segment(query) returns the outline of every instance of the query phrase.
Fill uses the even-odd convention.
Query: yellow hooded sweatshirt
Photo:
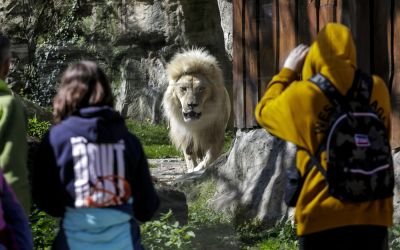
[[[302,80],[296,80],[297,76],[292,70],[285,68],[271,80],[265,94],[256,108],[256,120],[272,134],[307,150],[311,153],[315,153],[327,129],[327,121],[331,114],[332,105],[318,87],[306,80],[319,72],[329,79],[344,96],[352,85],[356,64],[356,49],[349,29],[342,25],[333,23],[325,26],[319,33],[316,40],[312,45],[305,60],[302,73]],[[329,195],[326,181],[322,174],[314,166],[303,183],[303,187],[296,205],[295,220],[297,224],[297,232],[299,236],[343,226],[358,225],[372,225],[391,226],[393,209],[392,198],[362,203],[345,203]],[[370,101],[372,106],[390,131],[390,99],[387,87],[381,78],[374,75],[372,93]],[[296,165],[303,176],[310,159],[304,150],[297,150]],[[326,152],[323,152],[321,158],[326,160]],[[322,161],[322,165],[326,169],[326,161]]]

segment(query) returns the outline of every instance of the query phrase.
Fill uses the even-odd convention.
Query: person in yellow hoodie
[[[300,174],[304,176],[310,157],[306,151],[315,154],[328,129],[329,121],[333,108],[332,104],[316,85],[307,80],[319,73],[326,77],[342,95],[346,95],[352,85],[357,66],[356,61],[356,50],[350,30],[343,25],[330,23],[321,30],[310,48],[304,45],[300,45],[291,52],[285,62],[282,70],[270,82],[263,97],[256,107],[255,115],[259,124],[272,134],[298,146],[296,157],[296,166]],[[387,228],[392,225],[393,206],[391,198],[356,203],[344,202],[329,195],[326,179],[316,167],[308,172],[296,203],[295,218],[299,240],[300,249],[386,249],[388,244],[387,233]],[[390,98],[387,87],[382,79],[373,74],[373,83],[370,101],[372,107],[383,121],[386,127],[390,132]],[[322,152],[322,159],[326,159],[326,152]],[[322,161],[322,167],[326,169],[327,163]]]

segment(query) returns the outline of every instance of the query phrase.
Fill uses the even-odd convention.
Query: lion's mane
[[[169,124],[170,130],[169,134],[172,142],[178,149],[184,152],[190,147],[198,158],[203,158],[208,149],[220,151],[218,152],[212,152],[219,154],[221,150],[223,146],[224,136],[224,132],[227,125],[230,113],[230,103],[229,96],[224,86],[223,74],[215,57],[211,55],[203,49],[194,49],[184,51],[175,55],[167,66],[167,72],[169,84],[163,98],[163,102],[164,114]],[[203,114],[199,121],[195,124],[185,123],[182,113],[182,107],[180,101],[176,95],[176,91],[179,87],[177,81],[184,75],[190,75],[192,74],[201,74],[209,81],[211,90],[211,97],[207,99],[203,108]]]

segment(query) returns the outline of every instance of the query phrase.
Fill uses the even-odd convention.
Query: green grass
[[[208,202],[214,195],[216,191],[216,182],[209,180],[207,180],[194,188],[197,193],[196,197],[188,203],[189,211],[189,223],[195,226],[202,226],[207,225],[209,226],[217,224],[225,224],[230,222],[230,217],[225,216],[221,213],[216,212],[208,206]]]
[[[168,158],[172,158],[183,157],[183,156],[180,152],[176,150],[174,146],[170,145],[144,145],[143,147],[146,155],[148,159]]]
[[[167,158],[172,158],[183,157],[182,153],[177,150],[171,143],[168,134],[169,130],[165,124],[155,125],[147,123],[141,123],[136,121],[128,120],[126,123],[129,130],[138,137],[142,144],[146,155],[148,159]],[[225,142],[223,152],[226,152],[230,149],[232,141],[235,135],[233,131],[228,131],[225,135]]]
[[[235,138],[235,132],[231,130],[225,132],[225,138],[223,150],[223,154],[224,153],[231,149],[233,139]]]
[[[206,180],[190,188],[197,191],[188,196],[187,195],[189,212],[189,218],[188,225],[194,229],[195,238],[193,238],[189,249],[229,249],[231,248],[236,249],[240,244],[232,222],[232,218],[220,212],[215,211],[209,207],[209,201],[214,195],[216,191],[216,183],[211,180]]]
[[[294,243],[281,242],[279,239],[274,238],[272,239],[268,239],[260,243],[255,247],[252,249],[263,250],[297,250],[298,248],[298,246]]]
[[[47,121],[40,121],[35,117],[28,119],[28,126],[27,131],[29,136],[35,137],[39,139],[41,139],[43,136],[49,129],[51,125],[51,123]]]
[[[154,125],[147,123],[140,123],[136,121],[127,121],[126,123],[129,130],[138,137],[142,144],[146,155],[148,159],[163,158],[167,158],[182,157],[182,154],[172,145],[168,136],[168,128],[164,125]]]
[[[189,225],[180,225],[175,219],[171,210],[169,212],[161,215],[159,219],[150,221],[145,223],[140,226],[141,230],[142,239],[142,243],[146,249],[163,249],[167,250],[178,249],[185,249],[185,247],[190,245],[191,241],[195,236],[194,232],[192,230],[193,228]]]
[[[51,249],[52,242],[55,238],[58,231],[59,225],[59,219],[50,216],[44,212],[39,210],[34,206],[31,213],[29,217],[33,237],[34,245],[34,249]]]
[[[275,226],[271,228],[267,228],[263,225],[261,221],[255,219],[238,226],[237,230],[241,240],[244,244],[243,249],[250,250],[292,250],[298,249],[298,246],[295,226],[289,221],[278,222]]]

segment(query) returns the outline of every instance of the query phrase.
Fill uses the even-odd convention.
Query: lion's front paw
[[[199,165],[195,167],[193,171],[200,171],[204,169],[205,169],[205,165],[204,162],[202,162],[198,164]]]

